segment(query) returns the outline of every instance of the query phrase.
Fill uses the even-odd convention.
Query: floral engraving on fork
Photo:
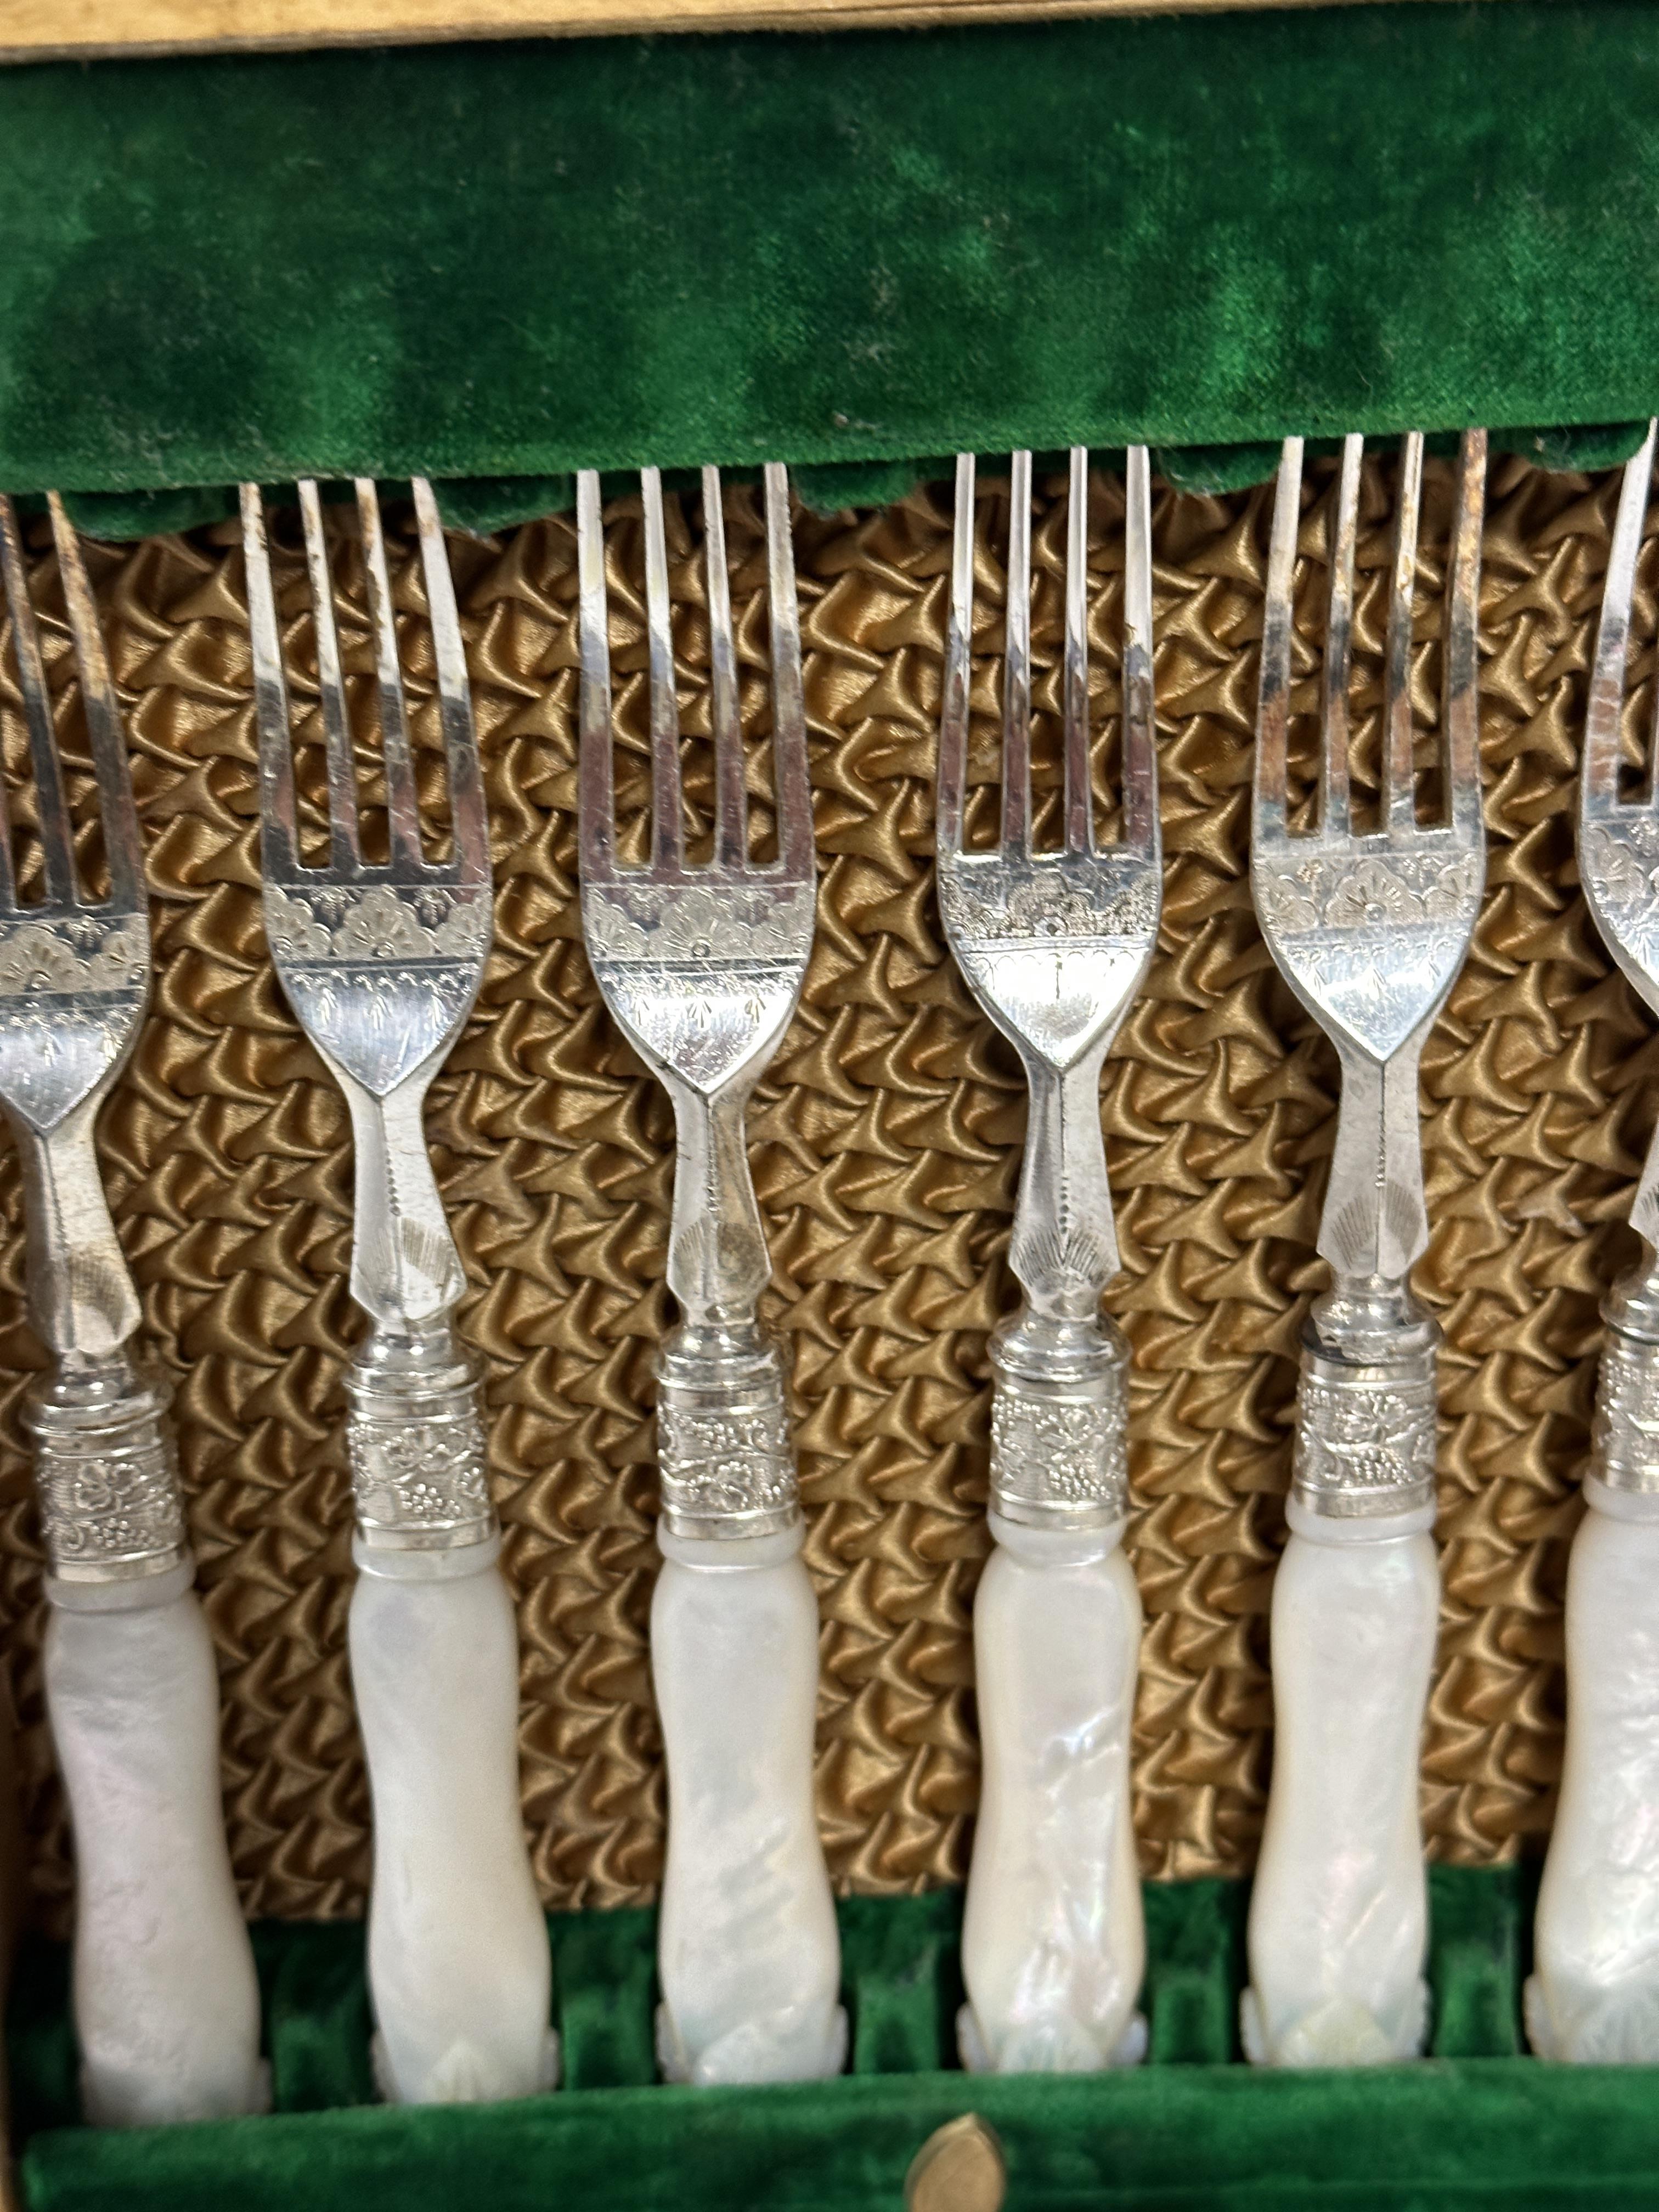
[[[1352,930],[1390,925],[1447,923],[1460,926],[1480,892],[1483,870],[1478,855],[1429,849],[1346,860],[1311,854],[1285,869],[1263,875],[1257,886],[1258,903],[1267,921],[1278,930],[1290,932],[1319,928]]]
[[[1121,884],[1049,882],[1043,874],[1011,884],[1005,878],[981,885],[973,882],[971,859],[941,870],[938,886],[953,941],[974,949],[994,947],[1002,939],[1016,939],[1024,945],[1036,940],[1060,940],[1073,944],[1143,939],[1158,927],[1159,908],[1158,886],[1142,871]]]
[[[267,937],[279,962],[410,962],[480,957],[489,945],[492,923],[488,892],[453,884],[433,884],[410,887],[381,882],[362,884],[328,884],[297,891],[267,883],[264,894]]]
[[[91,913],[58,920],[28,920],[0,927],[0,999],[136,989],[143,988],[149,973],[149,949],[147,927],[142,916],[129,916],[112,921]]]
[[[1310,1359],[1304,1366],[1299,1387],[1300,1415],[1296,1435],[1293,1475],[1296,1496],[1320,1510],[1360,1516],[1431,1493],[1437,1451],[1436,1392],[1434,1370],[1389,1375],[1385,1381],[1334,1379],[1335,1362],[1322,1363],[1322,1374]]]
[[[1115,1366],[1096,1382],[1098,1396],[1057,1398],[1000,1367],[992,1408],[991,1447],[993,1496],[1018,1498],[1030,1510],[1093,1507],[1120,1513],[1127,1508],[1128,1485],[1127,1441],[1127,1395],[1123,1370]]]
[[[180,1555],[186,1540],[175,1449],[164,1418],[169,1394],[163,1386],[130,1380],[123,1394],[106,1406],[88,1411],[57,1402],[45,1392],[27,1401],[23,1419],[34,1440],[41,1523],[54,1576],[73,1579],[75,1569],[120,1567],[124,1563],[155,1560],[167,1566]]]
[[[1609,1323],[1600,1360],[1592,1437],[1595,1473],[1611,1488],[1625,1492],[1659,1492],[1659,1344]]]
[[[418,1419],[397,1418],[403,1409],[393,1405],[392,1418],[374,1418],[380,1409],[362,1399],[348,1429],[348,1447],[359,1522],[363,1530],[404,1532],[489,1522],[492,1512],[486,1448],[472,1393],[462,1391],[448,1415]]]
[[[1599,904],[1620,907],[1650,904],[1659,891],[1659,817],[1639,813],[1632,807],[1616,833],[1603,824],[1587,824],[1581,838],[1581,866]]]
[[[811,885],[714,889],[700,885],[630,884],[624,876],[606,899],[590,898],[584,906],[584,932],[592,956],[620,963],[734,962],[794,963],[813,918],[814,894]],[[631,911],[623,911],[617,900],[625,900]]]
[[[797,1480],[781,1382],[775,1395],[763,1403],[724,1407],[689,1404],[669,1385],[664,1384],[658,1411],[659,1444],[665,1508],[679,1516],[726,1516],[787,1510],[794,1502]]]

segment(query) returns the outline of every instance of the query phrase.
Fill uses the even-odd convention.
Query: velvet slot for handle
[[[277,2099],[287,2117],[124,2133],[76,2126],[63,1952],[39,1943],[26,1949],[12,1996],[9,2045],[24,2193],[30,2212],[189,2211],[234,2200],[246,2212],[277,2212],[302,2197],[318,2212],[392,2212],[418,2200],[489,2212],[532,2212],[556,2189],[561,2212],[611,2212],[617,2205],[884,2212],[899,2200],[907,2165],[935,2127],[972,2110],[994,2127],[1008,2160],[1011,2203],[1085,2212],[1246,2212],[1271,2174],[1275,2203],[1474,2212],[1490,2207],[1659,2207],[1659,2120],[1644,2069],[1552,2068],[1515,2055],[1532,1882],[1526,1869],[1435,1868],[1430,1876],[1436,2057],[1408,2068],[1261,2074],[1230,2061],[1243,1967],[1243,1884],[1214,1881],[1147,1885],[1149,2063],[1110,2075],[971,2077],[940,2068],[961,1987],[955,1960],[960,1893],[843,1900],[839,1911],[854,2070],[841,2081],[733,2090],[647,2087],[639,2062],[650,2040],[652,1914],[631,1911],[566,1916],[551,1923],[559,1975],[556,2013],[574,2086],[550,2097],[489,2106],[363,2109],[361,1936],[356,1930],[268,1923],[257,1933]],[[342,2102],[331,2111],[295,2109],[331,2078]]]

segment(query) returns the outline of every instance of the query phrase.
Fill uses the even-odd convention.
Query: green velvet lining
[[[1348,2212],[1538,2212],[1547,2208],[1659,2208],[1659,2096],[1649,2069],[1546,2067],[1520,2054],[1519,2001],[1534,1882],[1520,1869],[1431,1870],[1433,2057],[1417,2065],[1339,2073],[1260,2074],[1234,2061],[1246,1898],[1244,1885],[1218,1881],[1147,1886],[1149,2063],[1115,2075],[969,2078],[951,2069],[959,1978],[959,1893],[843,1901],[840,1912],[852,2041],[850,2079],[757,2090],[696,2091],[652,2086],[653,1913],[631,1911],[559,1917],[550,1922],[567,2085],[555,2096],[502,2106],[394,2111],[371,2103],[361,1927],[264,1924],[255,1930],[277,2114],[269,2118],[118,2134],[77,2126],[65,1952],[34,1942],[21,1959],[7,2025],[21,2179],[29,2212],[405,2212],[411,2203],[489,2212],[896,2212],[909,2160],[934,2128],[969,2110],[991,2122],[1008,2157],[1008,2212],[1238,2212],[1340,2204]]]
[[[1545,458],[1615,451],[1659,398],[1659,15],[1638,0],[1506,0],[1503,6],[1390,5],[866,33],[588,40],[33,66],[0,70],[0,484],[128,496],[319,472],[465,478],[451,511],[478,525],[556,504],[570,469],[791,461],[815,501],[887,495],[934,455],[1146,439],[1178,479],[1227,483],[1284,434],[1542,423],[1577,429],[1506,434]],[[215,491],[104,507],[105,528],[176,526],[222,506]]]

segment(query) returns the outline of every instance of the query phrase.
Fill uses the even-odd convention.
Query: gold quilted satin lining
[[[756,1171],[777,1266],[772,1310],[793,1345],[812,1569],[823,1611],[819,1804],[836,1881],[884,1891],[961,1878],[975,1787],[969,1599],[986,1550],[987,1331],[1013,1298],[1004,1257],[1024,1112],[1016,1064],[972,1007],[941,944],[928,857],[950,514],[940,489],[888,509],[796,525],[823,880],[818,939],[800,1015],[752,1112]],[[349,1510],[338,1370],[357,1328],[346,1291],[350,1164],[344,1112],[274,987],[258,919],[254,738],[240,550],[228,528],[92,554],[130,726],[156,896],[157,993],[136,1064],[102,1122],[106,1172],[156,1347],[173,1370],[192,1528],[223,1674],[226,1804],[248,1912],[314,1917],[360,1911],[368,1874],[367,1796],[344,1658]],[[644,1899],[660,1869],[663,1804],[645,1639],[653,1552],[651,1352],[670,1315],[663,1283],[671,1115],[601,1012],[580,946],[574,889],[574,540],[563,519],[453,545],[489,787],[498,880],[498,936],[478,1014],[434,1091],[428,1127],[472,1287],[464,1326],[489,1359],[495,1466],[523,1639],[525,1801],[544,1894],[560,1907]],[[1103,1102],[1126,1273],[1109,1299],[1135,1346],[1133,1553],[1147,1611],[1137,1733],[1137,1826],[1148,1871],[1182,1876],[1248,1866],[1260,1827],[1270,1718],[1264,1627],[1282,1516],[1297,1325],[1320,1273],[1311,1249],[1334,1119],[1334,1059],[1277,980],[1253,923],[1245,870],[1252,726],[1269,493],[1157,499],[1157,679],[1167,883],[1161,952],[1110,1059]],[[1480,937],[1424,1065],[1432,1246],[1420,1278],[1446,1328],[1441,1536],[1447,1597],[1424,1769],[1424,1812],[1437,1855],[1490,1861],[1546,1828],[1560,1749],[1559,1592],[1587,1429],[1599,1287],[1622,1259],[1623,1219],[1659,1066],[1647,1023],[1594,939],[1575,885],[1570,815],[1583,698],[1615,484],[1495,465],[1484,556],[1482,720],[1492,848]],[[40,1688],[40,1561],[16,1401],[39,1353],[22,1316],[20,1198],[10,1152],[0,1162],[0,1536],[7,1639],[37,1899],[62,1925],[70,1860]],[[994,778],[1003,495],[982,486],[976,778]],[[626,749],[644,744],[643,641],[628,507],[611,532],[618,710]],[[1121,605],[1121,491],[1096,483],[1095,679],[1108,754]],[[764,723],[763,565],[752,495],[733,494],[729,518],[746,693]],[[683,518],[674,554],[690,800],[708,721],[701,588]],[[1358,678],[1374,725],[1382,623],[1389,472],[1370,471],[1361,559]],[[1039,699],[1054,705],[1062,516],[1053,484],[1036,520]],[[1445,504],[1445,470],[1432,470],[1416,678],[1431,716]],[[1311,491],[1300,615],[1317,641],[1324,524]],[[21,738],[6,674],[0,719],[14,765]],[[278,562],[285,608],[302,604],[292,550]],[[419,605],[405,537],[397,592]]]

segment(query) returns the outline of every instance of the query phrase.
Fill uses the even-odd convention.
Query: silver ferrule
[[[753,1321],[725,1324],[683,1324],[666,1338],[658,1355],[658,1437],[663,1523],[671,1535],[683,1539],[747,1538],[793,1529],[802,1516],[780,1351],[767,1332]]]
[[[1603,1303],[1602,1314],[1607,1331],[1601,1355],[1592,1431],[1592,1467],[1595,1474],[1608,1489],[1630,1493],[1659,1495],[1659,1290],[1651,1267],[1644,1267],[1614,1283]]]
[[[1121,1333],[1111,1320],[1060,1319],[1024,1310],[995,1329],[988,1353],[995,1380],[992,1412],[990,1510],[1009,1522],[1053,1529],[1091,1529],[1121,1522],[1128,1506],[1127,1441],[1129,1352]]]
[[[175,1447],[166,1417],[172,1389],[159,1376],[137,1372],[124,1351],[96,1359],[61,1358],[50,1380],[30,1389],[21,1413],[34,1443],[37,1489],[52,1595],[72,1604],[76,1589],[141,1583],[191,1566]]]
[[[1437,1363],[1439,1328],[1403,1283],[1381,1278],[1340,1279],[1335,1287],[1316,1302],[1304,1328],[1291,1493],[1304,1509],[1330,1518],[1351,1520],[1395,1516],[1434,1504],[1437,1450]]]
[[[401,1337],[373,1330],[345,1372],[349,1409],[347,1436],[360,1544],[371,1552],[447,1552],[494,1541],[499,1530],[489,1489],[480,1366],[445,1321],[417,1334]]]

